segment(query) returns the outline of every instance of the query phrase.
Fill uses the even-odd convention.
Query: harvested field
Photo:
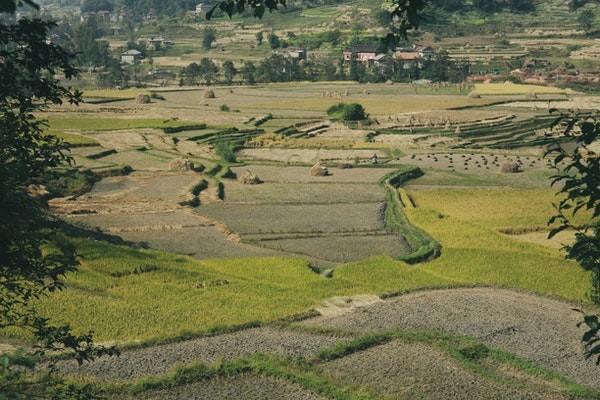
[[[169,171],[169,160],[157,157],[147,152],[132,150],[131,151],[121,152],[104,157],[100,160],[103,162],[115,165],[128,165],[139,171]]]
[[[280,255],[280,253],[266,249],[241,243],[227,239],[227,235],[218,231],[215,227],[209,226],[202,226],[163,231],[159,230],[145,231],[135,231],[118,233],[123,239],[134,242],[140,242],[147,243],[149,247],[168,252],[188,255],[198,259],[231,258]],[[194,217],[190,215],[189,220],[193,221]]]
[[[559,88],[547,86],[506,83],[488,83],[484,84],[475,84],[474,91],[481,95],[515,95],[532,93],[541,94],[564,94],[566,90]]]
[[[558,301],[506,290],[484,289],[460,289],[412,293],[386,302],[363,308],[354,313],[328,318],[322,318],[304,322],[309,325],[352,331],[369,332],[395,329],[408,330],[436,330],[457,334],[471,336],[492,347],[503,349],[570,378],[577,382],[599,388],[600,384],[593,360],[586,360],[579,339],[584,329],[576,328],[581,316],[574,312],[571,305]]]
[[[321,350],[349,340],[325,335],[312,334],[276,328],[266,327],[250,329],[216,336],[203,337],[196,339],[170,344],[153,346],[134,350],[125,351],[117,358],[101,358],[80,367],[75,361],[64,361],[59,364],[60,371],[64,373],[74,373],[94,376],[104,379],[130,379],[144,376],[164,374],[178,365],[194,363],[211,363],[220,360],[230,360],[258,353],[275,354],[295,358],[305,358],[316,354]]]
[[[518,155],[502,153],[443,153],[431,152],[429,153],[419,153],[401,158],[400,161],[404,164],[416,165],[420,167],[435,169],[445,170],[453,172],[476,174],[489,173],[499,173],[502,165],[508,162],[515,162],[519,164],[524,171],[536,169],[540,169],[551,170],[547,160],[535,155]]]
[[[119,232],[134,231],[171,230],[177,228],[206,226],[206,222],[200,219],[191,217],[189,212],[181,210],[176,210],[171,212],[151,212],[143,214],[96,214],[73,216],[69,217],[68,220],[89,226],[101,227],[105,231],[117,233]]]
[[[273,166],[251,165],[247,167],[233,168],[234,172],[239,175],[248,170],[257,175],[266,183],[272,182],[285,183],[309,183],[313,182],[322,183],[352,183],[356,184],[369,183],[376,184],[385,175],[397,170],[393,168],[355,168],[349,169],[329,168],[330,176],[324,177],[311,177],[309,172],[312,165],[304,167],[289,167]]]
[[[418,343],[407,343],[397,340],[359,352],[323,365],[324,369],[336,379],[346,384],[362,385],[371,388],[387,399],[462,399],[466,400],[477,399],[566,399],[567,397],[558,394],[542,393],[489,380],[465,368],[442,351],[427,345]]]
[[[226,204],[250,204],[273,203],[283,204],[288,203],[302,204],[319,203],[348,203],[383,202],[386,195],[380,186],[373,184],[329,183],[266,183],[259,185],[245,185],[234,182],[225,182]]]
[[[336,204],[335,206],[310,204],[296,205],[248,205],[208,204],[200,207],[197,212],[216,220],[222,221],[235,232],[242,235],[253,233],[288,233],[293,232],[316,233],[329,232],[366,231],[379,230],[383,228],[383,222],[380,217],[381,203],[366,203],[364,204]]]
[[[600,106],[600,97],[596,96],[578,96],[568,100],[564,100],[556,101],[558,100],[546,101],[516,101],[502,104],[495,107],[518,108],[526,108],[536,110],[549,110],[554,108],[564,110],[574,109],[587,110],[597,110]]]
[[[286,380],[267,376],[251,374],[233,377],[227,377],[203,381],[173,388],[148,392],[144,392],[144,399],[151,400],[218,400],[223,399],[268,400],[323,400],[326,399]]]
[[[406,187],[411,189],[420,190],[433,189],[441,187],[448,189],[457,189],[469,187],[478,187],[482,188],[487,187],[511,187],[534,188],[548,188],[553,171],[549,169],[539,168],[531,169],[527,169],[521,173],[509,175],[499,173],[498,170],[482,170],[478,169],[453,171],[440,169],[428,168],[423,168],[425,175],[410,182]]]
[[[263,160],[276,161],[288,163],[314,163],[318,161],[353,161],[357,158],[364,160],[370,159],[375,153],[381,159],[386,158],[386,154],[379,150],[352,150],[304,149],[288,149],[267,148],[245,149],[238,153],[241,159],[258,160]]]
[[[402,236],[379,234],[380,235],[348,236],[328,236],[274,240],[263,240],[259,242],[252,242],[258,245],[277,250],[301,255],[318,257],[318,258],[337,263],[345,263],[382,255],[398,258],[409,253],[410,249],[406,241]]]

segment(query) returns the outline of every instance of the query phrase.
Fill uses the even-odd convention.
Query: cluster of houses
[[[381,52],[379,46],[375,45],[361,45],[350,48],[343,49],[343,58],[346,63],[354,60],[370,67],[375,67],[382,66],[388,62],[394,60],[403,63],[407,68],[413,66],[422,67],[424,61],[432,60],[435,56],[435,50],[431,47],[427,46],[415,45],[407,48],[399,47],[391,54]]]

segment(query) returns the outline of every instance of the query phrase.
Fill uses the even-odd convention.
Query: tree
[[[579,25],[583,31],[587,34],[591,31],[594,25],[595,19],[595,15],[593,11],[589,9],[586,9],[581,12],[578,16],[577,20]]]
[[[372,16],[378,26],[383,27],[388,27],[392,22],[392,16],[388,10],[384,9],[376,9],[372,12]]]
[[[227,84],[232,84],[233,80],[234,80],[235,76],[238,72],[233,62],[229,60],[228,60],[223,63],[223,73]]]
[[[256,37],[257,45],[260,46],[262,45],[264,39],[264,35],[262,31],[258,31],[256,34]]]
[[[81,12],[90,12],[109,11],[113,11],[113,3],[108,0],[85,0],[81,8]]]
[[[255,83],[256,81],[256,69],[255,65],[251,62],[250,61],[246,61],[243,65],[242,70],[242,76],[245,83],[251,85]]]
[[[211,85],[215,80],[219,70],[216,64],[210,59],[206,58],[202,58],[200,61],[199,68],[200,72],[200,76],[204,81],[207,85]]]
[[[268,36],[268,41],[271,48],[272,49],[276,49],[280,47],[281,47],[281,42],[279,38],[274,32],[270,32]]]
[[[72,63],[74,56],[63,48],[47,40],[54,23],[34,18],[23,18],[13,23],[0,23],[0,76],[12,78],[0,80],[0,329],[17,328],[29,333],[37,342],[39,350],[26,356],[57,350],[70,352],[79,363],[104,354],[114,354],[114,350],[94,346],[91,334],[74,335],[68,326],[53,326],[31,304],[38,299],[63,287],[62,277],[77,268],[76,255],[68,240],[62,240],[53,230],[53,222],[46,209],[44,201],[35,195],[31,185],[37,183],[58,166],[69,162],[68,146],[56,137],[47,133],[44,122],[35,118],[33,114],[52,104],[61,104],[64,100],[75,104],[80,101],[81,94],[62,87],[56,75],[61,74],[69,80],[78,74]],[[89,389],[66,385],[50,371],[41,379],[27,377],[28,370],[14,365],[15,361],[5,356],[0,359],[0,398],[15,398],[49,397],[56,398],[86,398],[90,396]],[[13,13],[20,2],[1,0],[0,13]],[[29,359],[27,366],[35,363]]]
[[[367,119],[368,115],[362,105],[355,103],[345,104],[347,103],[338,103],[338,104],[331,106],[327,111],[328,116],[333,120],[350,121],[359,121]]]
[[[552,181],[553,186],[559,186],[560,201],[556,205],[557,213],[548,223],[553,226],[549,238],[567,229],[575,232],[575,242],[564,247],[568,258],[574,260],[584,269],[591,272],[591,301],[600,305],[600,155],[591,150],[590,145],[600,138],[600,118],[573,114],[559,118],[558,123],[566,124],[565,137],[571,141],[569,146],[556,145],[548,150],[547,155],[554,156],[554,166],[557,172]],[[599,316],[585,316],[583,323],[589,327],[583,338],[587,351],[585,355],[589,358],[597,356],[600,364],[600,320]],[[582,213],[586,213],[585,218],[579,221],[575,218]]]
[[[216,32],[213,28],[207,27],[203,30],[202,37],[202,45],[204,49],[210,49],[212,48],[212,44],[215,42],[216,38]]]

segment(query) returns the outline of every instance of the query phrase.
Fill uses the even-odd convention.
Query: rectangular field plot
[[[115,196],[119,196],[120,199],[137,201],[150,200],[169,200],[176,201],[189,190],[192,185],[201,179],[195,174],[191,173],[173,174],[175,173],[155,174],[139,173],[137,172],[130,175],[105,178],[101,181],[95,184],[89,195],[92,197]]]
[[[360,260],[370,257],[384,255],[396,258],[407,254],[409,251],[408,245],[402,236],[394,235],[371,235],[367,236],[333,236],[260,241],[260,245],[276,250],[314,257],[337,263],[343,263]]]
[[[263,248],[227,240],[224,235],[215,230],[213,227],[197,227],[166,231],[144,232],[125,232],[118,234],[125,240],[136,242],[146,242],[151,248],[169,252],[189,255],[199,259],[228,258],[280,255],[278,252]]]
[[[233,169],[236,174],[240,175],[249,170],[265,182],[294,183],[312,182],[325,183],[377,183],[383,176],[397,170],[390,168],[357,168],[347,169],[329,168],[331,176],[319,177],[310,176],[310,167],[287,167],[256,165],[247,166]]]
[[[300,205],[232,205],[210,204],[202,206],[198,209],[198,213],[223,222],[231,229],[239,234],[262,233],[308,233],[366,231],[378,230],[383,228],[382,203],[365,203],[361,204],[313,205],[304,204]]]
[[[252,148],[241,150],[238,154],[241,159],[276,161],[290,163],[304,163],[313,164],[319,161],[331,160],[349,162],[353,162],[355,158],[364,159],[370,159],[375,153],[380,159],[388,156],[382,151],[377,149],[371,150],[360,149],[354,150],[313,149],[289,149],[267,148]],[[360,135],[363,136],[365,132],[361,131]],[[351,132],[348,137],[352,136]]]
[[[183,211],[177,211],[173,212],[163,212],[140,214],[98,214],[75,216],[69,218],[69,220],[89,227],[98,227],[107,232],[137,231],[141,232],[145,231],[162,230],[167,231],[175,228],[190,227],[197,227],[205,225],[201,220]]]
[[[258,185],[243,185],[236,182],[227,182],[225,185],[226,203],[250,204],[273,203],[290,203],[294,204],[307,203],[350,203],[383,202],[385,198],[385,191],[379,186],[374,184],[326,183],[289,183],[285,184],[279,183],[265,183]]]
[[[118,165],[128,165],[137,170],[169,170],[169,160],[154,155],[150,153],[134,150],[131,151],[121,152],[104,157],[100,159],[102,162],[115,164]]]

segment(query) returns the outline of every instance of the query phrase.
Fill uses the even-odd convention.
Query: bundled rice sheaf
[[[517,173],[522,172],[522,169],[520,164],[516,162],[506,162],[501,165],[500,169],[501,173]]]
[[[149,95],[142,93],[141,93],[137,95],[136,100],[136,104],[147,104],[151,103],[151,99]]]
[[[329,172],[328,168],[321,164],[321,162],[317,162],[310,170],[310,175],[313,176],[328,176]]]
[[[169,164],[169,169],[172,171],[190,171],[194,169],[194,164],[189,159],[185,158],[179,158],[172,160]]]
[[[212,89],[208,89],[204,94],[204,98],[209,99],[213,99],[217,97]]]
[[[480,99],[481,97],[481,95],[475,91],[471,91],[468,95],[469,98],[476,99]]]
[[[255,185],[263,183],[263,181],[255,174],[248,170],[243,174],[238,177],[238,182],[242,184],[249,185]]]

